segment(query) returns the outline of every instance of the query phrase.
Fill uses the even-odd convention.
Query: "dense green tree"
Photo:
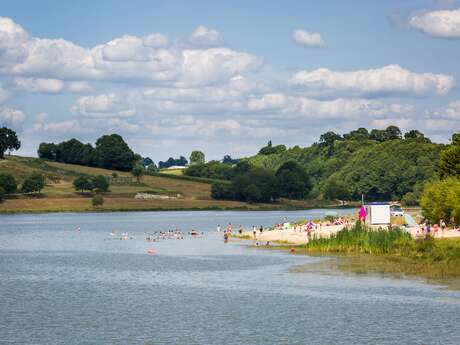
[[[144,158],[143,159],[143,165],[146,167],[151,166],[149,165],[154,164],[153,160],[149,157],[146,157]]]
[[[338,141],[342,140],[342,137],[338,134],[335,133],[331,131],[325,133],[320,136],[319,145],[323,147],[329,147],[333,146],[336,141]]]
[[[277,179],[273,171],[264,168],[254,167],[248,172],[236,175],[232,181],[231,188],[234,194],[236,200],[256,202],[270,202],[276,200],[279,196]],[[260,193],[253,193],[255,188],[248,189],[250,185],[255,185]],[[255,195],[259,196],[258,200],[254,200]]]
[[[148,175],[153,175],[158,172],[158,169],[155,163],[153,163],[149,165],[148,166],[145,172]]]
[[[139,164],[135,166],[134,167],[131,172],[131,173],[136,179],[138,184],[139,183],[140,183],[142,177],[145,173],[145,169],[143,165],[139,165]]]
[[[396,126],[388,126],[385,130],[385,138],[386,140],[390,140],[401,139],[402,137],[402,133],[400,129]]]
[[[329,200],[338,200],[345,201],[350,199],[351,197],[350,193],[347,188],[345,184],[341,181],[334,177],[331,177],[327,179],[322,188],[322,192],[324,199]]]
[[[372,129],[369,136],[371,140],[375,140],[379,142],[384,142],[386,139],[386,134],[385,130],[373,129]]]
[[[410,130],[404,134],[404,139],[407,140],[417,140],[422,141],[431,142],[429,139],[424,136],[424,134],[417,130]]]
[[[110,182],[108,178],[102,175],[97,175],[93,177],[91,183],[92,181],[93,188],[98,189],[102,192],[106,192],[109,190]]]
[[[302,199],[306,198],[311,188],[309,178],[305,170],[301,165],[294,161],[288,161],[281,165],[278,169],[276,173],[278,189],[279,195],[286,198],[295,199]]]
[[[211,197],[215,199],[224,199],[231,200],[235,198],[230,184],[226,183],[218,182],[217,183],[213,183],[211,186]]]
[[[441,177],[445,177],[452,176],[460,177],[460,133],[457,133],[452,136],[451,144],[446,147],[441,153],[440,157],[439,168]]]
[[[159,169],[165,169],[174,166],[186,166],[188,163],[187,159],[183,156],[181,156],[177,159],[171,157],[166,161],[165,162],[161,161],[159,161],[158,165]]]
[[[240,159],[234,159],[229,155],[225,155],[222,160],[222,163],[227,164],[232,164],[230,165],[237,164],[239,160]]]
[[[270,140],[265,147],[261,148],[259,152],[260,155],[267,155],[278,154],[286,151],[286,149],[287,149],[285,145],[281,145],[273,146],[271,140]]]
[[[93,189],[93,185],[92,180],[88,177],[83,175],[78,177],[73,181],[73,183],[75,190],[79,190],[83,193],[86,189],[87,190],[89,191]]]
[[[41,191],[45,186],[45,178],[43,174],[36,172],[34,172],[28,176],[24,181],[20,190],[24,193],[40,193]]]
[[[9,128],[5,127],[1,127],[0,130],[0,159],[4,159],[4,153],[7,151],[17,150],[21,147],[21,143],[18,138],[16,132]]]
[[[56,159],[56,145],[53,143],[46,143],[42,142],[44,143],[40,143],[37,153],[39,158],[54,160]]]
[[[4,191],[3,187],[0,186],[0,202],[1,202],[3,201],[6,194],[5,189]]]
[[[196,151],[192,151],[189,161],[190,161],[190,164],[205,164],[205,156],[203,152],[195,150]]]
[[[12,174],[5,173],[1,173],[0,171],[0,186],[4,191],[7,194],[12,194],[16,192],[17,188],[17,184],[15,179]]]
[[[359,128],[359,129],[351,131],[350,133],[342,135],[345,140],[368,140],[370,137],[370,135],[367,129],[365,128]]]
[[[104,168],[116,170],[129,171],[133,168],[136,158],[133,151],[129,147],[120,135],[116,134],[109,135],[105,135],[99,138],[96,142],[96,146],[95,148],[96,154],[99,160],[99,165]]]
[[[442,219],[447,223],[451,223],[458,224],[460,221],[460,179],[455,177],[449,177],[440,181],[436,181],[426,185],[422,195],[420,204],[423,210],[423,214],[433,223],[437,223]]]

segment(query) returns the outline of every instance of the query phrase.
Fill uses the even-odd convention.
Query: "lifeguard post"
[[[390,204],[387,202],[374,202],[365,205],[367,215],[366,218],[366,223],[372,225],[389,225],[391,221],[390,220]]]

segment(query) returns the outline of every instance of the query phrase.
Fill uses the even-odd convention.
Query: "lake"
[[[218,224],[224,228],[228,222],[248,228],[261,225],[270,226],[285,219],[318,218],[325,215],[325,210],[302,211],[240,212],[183,212],[83,213],[0,215],[0,344],[295,344],[460,344],[460,293],[412,280],[400,280],[376,276],[308,273],[291,273],[288,268],[322,259],[248,247],[247,243],[234,239],[224,243],[222,234],[215,231]],[[152,243],[146,242],[144,233],[178,228],[187,232],[194,228],[205,233],[199,237],[186,236],[183,240],[170,239]],[[115,240],[109,235],[113,229],[118,233],[128,232],[132,240]],[[147,255],[149,249],[155,249],[155,255]]]

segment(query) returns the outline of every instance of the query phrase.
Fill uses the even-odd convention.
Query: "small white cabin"
[[[373,225],[386,225],[390,224],[390,204],[385,202],[377,202],[373,203],[365,204],[366,212],[366,223]]]

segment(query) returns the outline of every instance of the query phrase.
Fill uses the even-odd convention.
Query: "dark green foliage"
[[[53,143],[41,143],[39,146],[37,153],[39,158],[47,159],[52,160],[56,160],[56,154],[57,148],[55,144]]]
[[[14,177],[10,174],[6,173],[1,173],[0,171],[0,186],[3,190],[5,194],[11,194],[16,192],[17,188],[17,184]]]
[[[229,155],[225,155],[222,160],[222,163],[227,164],[234,165],[232,164],[237,164],[239,161],[239,159],[234,159]]]
[[[211,161],[205,164],[195,164],[188,167],[185,171],[185,175],[189,176],[209,178],[215,179],[228,180],[232,179],[235,174],[234,170],[231,165],[221,163],[217,161]]]
[[[93,189],[93,185],[92,181],[89,177],[85,176],[78,176],[73,182],[73,183],[75,190],[79,190],[83,192],[85,191],[83,190],[87,190],[89,191]]]
[[[215,199],[233,200],[234,198],[234,194],[233,192],[230,184],[220,182],[216,182],[211,185],[211,197]]]
[[[92,203],[93,207],[95,207],[102,206],[104,202],[104,199],[102,195],[98,194],[95,194],[92,199]]]
[[[460,177],[460,133],[457,133],[452,136],[451,144],[446,147],[441,153],[440,158],[439,168],[441,177],[447,177],[449,176]]]
[[[153,160],[149,157],[145,157],[144,159],[143,157],[143,164],[146,168],[147,167],[151,165],[154,164]]]
[[[153,164],[148,165],[147,169],[145,170],[145,174],[148,175],[152,175],[158,172],[158,169],[155,163],[151,163]]]
[[[401,201],[402,205],[407,206],[417,206],[419,202],[419,201],[415,193],[413,192],[408,192],[402,197]]]
[[[270,140],[267,144],[267,146],[263,147],[259,152],[260,155],[267,155],[278,154],[286,151],[286,147],[287,146],[283,145],[272,146],[272,142]]]
[[[342,135],[345,140],[368,140],[370,137],[370,135],[367,129],[365,128],[360,128],[358,129],[350,132],[350,133]]]
[[[174,166],[186,166],[188,163],[187,159],[185,157],[181,156],[179,157],[181,158],[175,159],[171,157],[165,162],[161,161],[159,161],[158,165],[159,169],[163,169],[168,168]]]
[[[16,132],[11,129],[6,127],[2,127],[1,129],[0,127],[0,159],[4,159],[4,152],[13,150],[17,150],[21,147],[21,143],[18,138]]]
[[[190,164],[204,164],[205,162],[205,156],[203,152],[199,151],[193,151],[190,156]]]
[[[349,191],[345,184],[341,181],[333,177],[329,177],[325,182],[322,189],[323,198],[327,200],[349,200],[351,196]]]
[[[137,160],[142,160],[142,157],[135,155],[125,142],[122,137],[116,134],[104,135],[97,140],[95,149],[91,144],[85,144],[76,139],[71,139],[58,144],[50,143],[40,143],[37,153],[40,158],[54,160],[58,162],[88,166],[100,167],[110,169],[127,171],[131,170]]]
[[[283,164],[288,161],[295,161],[303,167],[313,186],[309,196],[318,194],[320,185],[322,193],[327,180],[331,177],[345,186],[352,200],[359,200],[363,192],[367,200],[400,199],[407,193],[433,178],[439,162],[439,155],[443,145],[431,143],[428,139],[412,139],[414,133],[410,134],[407,140],[390,138],[400,137],[398,128],[390,127],[386,130],[372,130],[369,139],[365,139],[365,131],[352,131],[350,134],[353,139],[346,140],[332,132],[325,133],[321,137],[320,143],[304,148],[294,147],[280,154],[267,155],[258,155],[244,160],[255,166],[263,167],[276,171]],[[359,134],[363,135],[358,140]]]
[[[6,194],[5,190],[3,189],[4,188],[0,186],[0,202],[2,202]]]
[[[282,164],[276,173],[279,196],[292,199],[302,199],[306,198],[311,188],[310,180],[304,168],[294,161],[289,161]]]
[[[91,180],[94,189],[98,189],[102,192],[107,192],[109,189],[110,183],[108,178],[102,175],[97,175],[92,178],[92,182]]]
[[[23,193],[40,193],[43,188],[44,188],[45,184],[45,177],[41,174],[37,172],[34,172],[25,179],[22,185],[21,190]]]
[[[133,151],[129,147],[120,135],[116,134],[109,135],[104,135],[96,141],[95,151],[99,161],[99,166],[109,169],[129,171],[133,168],[136,158]]]
[[[407,140],[413,140],[422,141],[430,143],[431,142],[430,139],[425,137],[423,133],[422,133],[417,130],[410,130],[404,134],[404,139]]]

